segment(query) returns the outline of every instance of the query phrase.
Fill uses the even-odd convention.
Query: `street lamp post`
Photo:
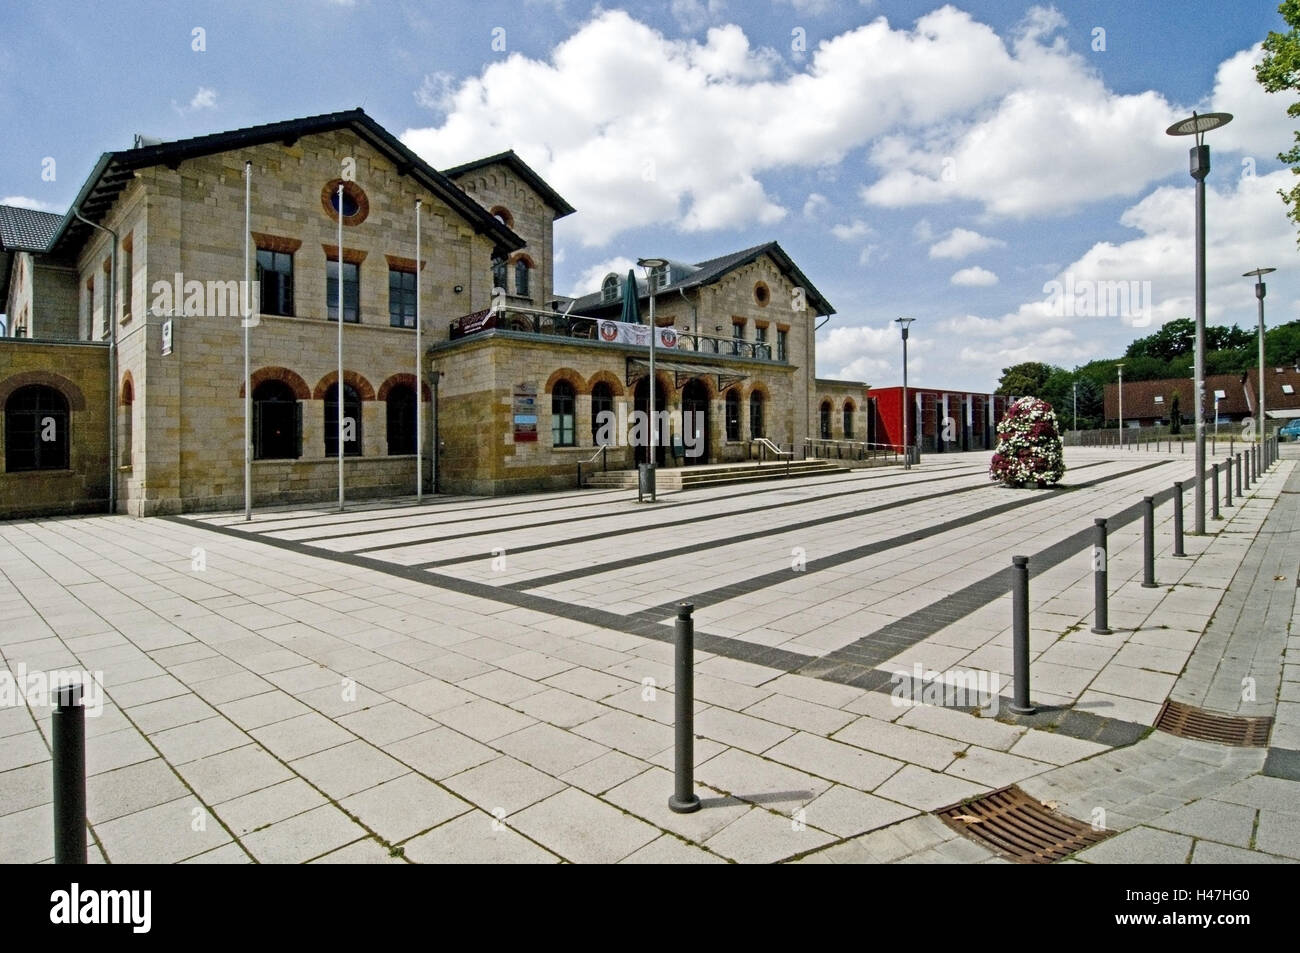
[[[1123,450],[1124,436],[1123,430],[1124,426],[1123,414],[1122,387],[1123,384],[1122,369],[1125,363],[1121,362],[1117,364],[1118,376],[1118,429],[1119,447]]]
[[[1266,292],[1266,286],[1262,279],[1264,275],[1274,272],[1275,268],[1256,268],[1242,276],[1256,278],[1255,290],[1258,306],[1258,425],[1257,431],[1260,442],[1264,438],[1266,430],[1265,425],[1265,339],[1264,300]]]
[[[1077,424],[1077,381],[1073,383],[1073,429],[1077,435],[1078,431]]]
[[[908,411],[908,385],[907,352],[910,324],[916,319],[899,317],[895,322],[900,324],[903,348],[902,420],[903,432],[904,464],[905,470],[910,470],[911,460],[911,446],[909,442]]]
[[[649,298],[649,322],[650,326],[649,369],[647,419],[649,423],[649,435],[648,464],[650,476],[649,486],[651,503],[656,501],[656,482],[654,476],[656,469],[656,435],[658,420],[655,408],[655,358],[657,331],[655,316],[656,287],[655,270],[665,266],[669,263],[663,258],[644,258],[638,260],[638,266],[646,269]]]
[[[1190,118],[1174,123],[1165,131],[1172,136],[1194,135],[1196,144],[1189,150],[1189,171],[1196,183],[1195,238],[1195,334],[1194,360],[1196,416],[1194,503],[1194,534],[1204,535],[1206,514],[1205,499],[1206,433],[1204,417],[1204,374],[1206,271],[1205,256],[1205,194],[1204,181],[1210,170],[1210,148],[1202,142],[1204,132],[1227,124],[1233,117],[1227,113],[1193,114]]]

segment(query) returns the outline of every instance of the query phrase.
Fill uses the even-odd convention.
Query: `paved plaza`
[[[1191,455],[1070,447],[1061,488],[1013,491],[989,483],[986,453],[931,455],[910,471],[888,467],[671,493],[641,505],[630,490],[583,490],[492,499],[447,497],[260,511],[147,519],[107,516],[0,523],[0,658],[11,673],[79,669],[104,673],[104,711],[86,720],[90,859],[96,862],[1003,862],[932,812],[1012,783],[1071,817],[1120,832],[1071,858],[1083,862],[1293,862],[1300,853],[1300,637],[1291,635],[1300,562],[1300,473],[1287,446],[1282,459],[1197,538],[1192,529]],[[0,707],[0,862],[42,862],[53,858],[49,705]],[[666,806],[673,789],[673,618],[681,601],[695,605],[695,755],[699,813],[675,815]],[[1276,718],[1269,748],[1239,748],[1186,740],[1150,728],[1167,698],[1223,712]],[[1032,694],[1039,715],[1011,716],[1011,555],[1029,556]],[[996,714],[894,697],[915,672],[980,674],[1002,697]],[[1093,635],[1093,518],[1109,518],[1110,635]],[[1141,501],[1156,497],[1156,588],[1142,587]],[[1186,558],[1173,558],[1172,484],[1188,480]]]

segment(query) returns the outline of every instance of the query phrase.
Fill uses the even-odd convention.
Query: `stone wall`
[[[15,389],[34,383],[54,388],[62,394],[69,407],[69,467],[65,470],[10,472],[4,459],[4,441],[0,438],[0,518],[9,518],[103,511],[107,504],[109,479],[108,426],[108,349],[104,345],[69,342],[49,342],[26,339],[0,339],[0,410]],[[0,430],[5,419],[0,413]]]

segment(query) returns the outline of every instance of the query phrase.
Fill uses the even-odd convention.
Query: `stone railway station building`
[[[627,276],[609,275],[598,293],[574,300],[553,293],[554,222],[576,211],[512,151],[438,172],[360,109],[169,142],[145,141],[101,156],[65,216],[0,206],[0,285],[9,327],[0,342],[0,396],[4,433],[0,480],[0,517],[88,511],[149,515],[242,507],[245,411],[243,278],[249,274],[252,483],[254,506],[334,499],[339,455],[338,292],[342,280],[344,463],[348,499],[409,494],[416,488],[416,414],[422,420],[423,489],[484,495],[574,485],[578,462],[599,458],[611,469],[632,467],[647,451],[639,446],[596,446],[600,411],[622,420],[648,404],[648,348],[600,336],[601,320],[620,318]],[[700,263],[672,262],[635,282],[643,322],[653,285],[658,326],[675,330],[673,348],[656,353],[656,405],[670,422],[656,454],[664,467],[747,459],[761,437],[801,457],[812,440],[865,441],[868,385],[815,378],[815,330],[835,311],[775,241]],[[698,454],[686,454],[679,421],[695,422]],[[422,340],[416,347],[417,296]]]

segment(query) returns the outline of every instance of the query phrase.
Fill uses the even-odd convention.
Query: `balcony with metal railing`
[[[600,341],[599,324],[602,319],[509,305],[500,309],[489,309],[463,316],[450,323],[448,336],[454,341],[476,335],[501,331],[550,339],[558,337],[579,340]],[[713,357],[787,364],[788,356],[778,353],[771,342],[695,332],[689,330],[672,328],[675,345],[670,348],[661,347],[656,349],[695,353]],[[661,325],[661,331],[669,327]]]

